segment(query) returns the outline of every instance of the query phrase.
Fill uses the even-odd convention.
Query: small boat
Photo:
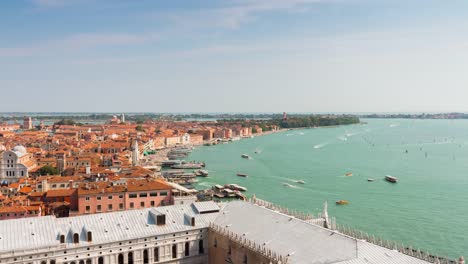
[[[223,186],[226,188],[228,188],[232,190],[239,191],[247,191],[247,188],[244,187],[236,184],[227,184]]]
[[[247,159],[249,159],[249,155],[245,154],[242,154],[241,157]]]
[[[385,178],[385,180],[392,183],[395,183],[399,180],[395,177],[390,175],[386,175]]]
[[[248,177],[248,175],[243,173],[237,173],[236,175],[240,177]]]
[[[353,176],[353,173],[349,172],[350,173],[347,173],[344,175],[350,177]]]
[[[207,177],[208,177],[208,171],[199,169],[200,170],[196,170],[192,171],[194,172],[196,176]]]
[[[305,184],[306,183],[302,180],[298,180],[294,182],[301,184]]]
[[[349,201],[345,200],[340,200],[336,201],[336,204],[339,205],[344,205],[349,204]]]
[[[369,182],[373,182],[375,180],[372,178],[368,178],[367,181]]]

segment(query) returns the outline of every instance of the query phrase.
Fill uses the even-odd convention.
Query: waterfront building
[[[181,137],[179,136],[169,136],[165,138],[166,144],[166,146],[173,146],[181,143]]]
[[[435,255],[413,257],[396,250],[391,249],[345,235],[335,230],[324,228],[324,218],[307,219],[282,213],[254,202],[238,201],[220,204],[210,201],[180,205],[62,218],[51,216],[11,220],[7,220],[0,225],[0,263],[63,264],[117,264],[184,263],[203,264],[207,263],[286,264],[313,264],[317,263],[356,264],[381,263],[414,264],[435,263]]]
[[[158,180],[154,181],[146,180],[128,180],[120,182],[104,182],[82,183],[78,188],[78,206],[78,211],[70,214],[76,215],[100,213],[116,211],[139,209],[151,207],[155,207],[173,204],[172,191],[172,187],[165,182]]]
[[[25,147],[21,146],[16,146],[10,151],[4,151],[0,153],[0,183],[4,184],[19,181],[19,179],[28,177],[28,171],[35,168],[36,164],[32,158],[32,154],[28,153]]]
[[[181,137],[181,144],[185,145],[190,143],[190,136],[191,138],[190,134],[186,133],[184,133]]]

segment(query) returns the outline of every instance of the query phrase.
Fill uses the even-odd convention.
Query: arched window
[[[65,243],[65,235],[60,235],[60,243],[63,243],[61,244]]]
[[[198,250],[199,248],[199,254],[204,254],[204,242],[203,240],[199,240],[199,245]]]
[[[133,257],[133,252],[129,252],[128,255],[128,264],[134,264]]]
[[[73,235],[73,239],[74,243],[79,243],[79,235],[80,234],[76,233]]]
[[[50,264],[56,264],[56,261],[54,260],[50,260]]]
[[[216,249],[217,245],[217,239],[215,237],[214,242],[214,246]]]
[[[155,247],[157,248],[154,248],[154,262],[159,262],[159,247]]]
[[[79,264],[85,264],[84,261],[85,260],[81,260],[80,259]]]
[[[98,260],[98,264],[104,264],[104,258],[103,257],[99,257]]]
[[[77,264],[73,261],[71,262],[69,263],[71,264]]]
[[[124,258],[123,254],[119,254],[118,257],[118,264],[124,264]]]
[[[228,255],[231,255],[232,251],[230,243],[228,246]]]
[[[45,261],[41,261],[41,264],[47,264],[47,262]]]
[[[92,264],[92,263],[91,259],[87,259],[86,262],[86,264]]]
[[[177,245],[175,244],[173,245],[172,246],[172,258],[177,258]]]
[[[189,242],[185,242],[185,256],[189,256]]]
[[[93,232],[89,231],[87,233],[87,240],[88,242],[92,242],[92,233]]]
[[[248,260],[247,255],[244,255],[244,257],[243,264],[247,264],[248,262]]]
[[[148,250],[146,248],[143,252],[143,262],[144,264],[148,264],[149,262]]]

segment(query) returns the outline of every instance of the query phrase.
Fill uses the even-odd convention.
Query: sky
[[[174,1],[154,0],[2,0],[0,6],[0,112],[323,112],[468,112],[468,1],[464,0],[193,0]]]

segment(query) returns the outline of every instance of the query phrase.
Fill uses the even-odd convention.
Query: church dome
[[[23,154],[23,155],[27,153],[27,151],[25,147],[20,145],[16,146],[13,149],[13,151],[19,153]]]

